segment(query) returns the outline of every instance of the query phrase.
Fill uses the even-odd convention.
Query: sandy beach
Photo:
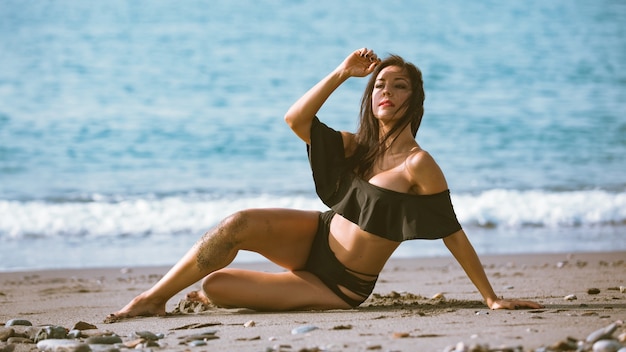
[[[441,351],[462,341],[467,346],[481,344],[494,348],[523,346],[523,351],[533,351],[543,346],[550,346],[569,337],[582,340],[590,333],[616,321],[626,319],[626,252],[562,254],[487,256],[481,258],[494,288],[499,295],[538,301],[546,307],[538,310],[492,311],[483,304],[479,295],[453,258],[393,259],[387,264],[371,297],[360,308],[351,310],[280,312],[257,312],[244,309],[222,309],[213,307],[199,313],[184,314],[176,313],[165,317],[137,318],[111,324],[102,323],[104,318],[124,305],[134,296],[152,285],[168,268],[159,267],[32,271],[0,273],[0,323],[4,324],[12,319],[25,319],[37,326],[58,325],[70,329],[80,321],[95,325],[96,330],[85,330],[84,334],[107,331],[117,334],[127,343],[136,340],[135,332],[148,331],[162,335],[153,351],[379,351]],[[212,333],[205,346],[194,346],[184,343],[185,336]],[[282,270],[270,263],[246,264],[232,266],[268,271]],[[0,343],[0,350],[34,350],[36,345]],[[186,292],[182,292],[169,301],[167,312],[176,311]],[[626,326],[619,326],[614,337],[626,332]],[[295,334],[291,331],[298,328],[311,331]],[[27,329],[16,325],[15,331]]]

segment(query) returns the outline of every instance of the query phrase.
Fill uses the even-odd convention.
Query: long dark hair
[[[391,55],[383,60],[372,73],[361,100],[360,117],[359,125],[355,136],[357,147],[354,153],[348,160],[348,167],[360,177],[364,178],[371,170],[375,162],[388,148],[385,143],[400,131],[410,124],[413,137],[415,137],[424,113],[424,102],[425,96],[423,86],[422,73],[416,66],[397,55]],[[406,107],[405,113],[382,139],[380,138],[379,123],[373,114],[372,99],[374,86],[379,73],[388,66],[396,66],[402,68],[409,76],[412,93],[400,109]]]

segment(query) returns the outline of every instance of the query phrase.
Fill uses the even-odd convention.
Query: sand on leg
[[[226,218],[216,227],[204,235],[153,287],[137,296],[119,311],[108,316],[104,322],[114,322],[121,319],[138,316],[157,316],[166,314],[165,305],[171,297],[210,274],[225,267],[233,261],[239,250],[248,250],[257,252],[290,271],[302,268],[306,262],[313,238],[317,229],[319,212],[284,209],[250,209],[238,212]]]

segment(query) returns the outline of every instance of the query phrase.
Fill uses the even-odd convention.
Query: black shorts
[[[373,290],[378,277],[377,275],[365,274],[357,272],[346,267],[336,258],[329,245],[330,222],[335,214],[332,210],[320,214],[318,222],[318,229],[315,236],[305,268],[305,270],[315,275],[333,292],[352,307],[356,307],[365,301],[369,296]],[[344,290],[350,291],[354,295],[348,295]]]

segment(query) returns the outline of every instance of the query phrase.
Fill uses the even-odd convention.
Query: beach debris
[[[30,326],[34,325],[29,321],[24,319],[11,319],[5,323],[5,327],[16,326]]]
[[[170,331],[196,329],[209,327],[221,325],[223,324],[219,322],[212,322],[210,323],[195,323],[184,325],[179,327],[171,328]]]
[[[291,330],[291,334],[294,335],[300,334],[304,334],[318,329],[318,327],[311,325],[302,325]]]
[[[214,307],[209,304],[205,304],[198,301],[194,301],[186,299],[181,299],[177,305],[170,314],[197,314],[208,310]]]
[[[600,289],[596,288],[589,288],[587,291],[588,294],[593,295],[599,294],[601,292]]]
[[[626,286],[620,286],[619,289],[620,293],[626,293]]]
[[[353,328],[353,326],[349,324],[345,325],[338,325],[333,327],[332,330],[349,330]]]
[[[264,351],[269,352],[279,352],[288,351],[292,349],[292,346],[287,344],[281,344],[279,345],[275,345],[271,347],[269,347]],[[307,349],[302,349],[299,351],[305,352],[309,351],[313,351],[315,350]],[[319,351],[319,350],[320,349],[316,350]]]
[[[575,351],[578,347],[578,340],[574,339],[575,338],[568,337],[567,339],[559,341],[551,345],[547,348],[551,351],[569,351],[573,350]]]
[[[577,300],[577,296],[574,294],[570,294],[565,296],[564,295],[564,300],[568,301]]]
[[[205,343],[210,340],[219,339],[219,338],[220,337],[216,336],[217,330],[210,330],[202,333],[179,337],[179,340],[181,340],[179,344],[184,345],[189,345],[194,341],[204,341]],[[194,346],[198,346],[200,345],[196,345]]]
[[[410,333],[404,332],[395,332],[392,334],[392,338],[397,339],[410,337]]]
[[[251,320],[248,321],[242,325],[247,328],[251,327],[255,327],[256,325],[255,321]]]
[[[433,300],[445,300],[445,297],[443,292],[439,292],[437,293],[430,298]]]

